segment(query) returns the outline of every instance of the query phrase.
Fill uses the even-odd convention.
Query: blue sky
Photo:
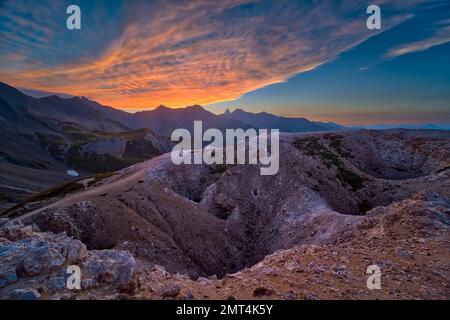
[[[231,110],[242,107],[253,112],[264,110],[288,116],[304,116],[316,119],[335,121],[349,124],[386,123],[450,123],[450,34],[450,1],[444,5],[418,10],[415,16],[396,26],[367,40],[314,70],[296,75],[285,82],[268,86],[248,93],[236,100],[208,105],[209,109],[219,113],[228,108]],[[415,44],[425,40],[429,42],[430,47],[423,50],[413,51],[396,56],[389,56],[390,50]],[[447,27],[446,35],[436,39],[435,34],[442,27],[441,22]],[[442,38],[447,41],[440,45]]]
[[[348,124],[399,123],[450,123],[450,2],[438,0],[376,1],[269,1],[265,0],[181,1],[101,1],[61,1],[5,0],[0,6],[0,80],[15,86],[49,92],[62,92],[74,95],[85,95],[102,103],[130,111],[150,109],[161,104],[173,107],[201,104],[216,113],[239,107],[252,112],[266,111],[287,116],[303,116],[314,120],[333,121]],[[366,29],[366,7],[374,2],[381,7],[383,29],[379,31]],[[82,30],[67,31],[65,8],[70,4],[78,4],[82,12]]]

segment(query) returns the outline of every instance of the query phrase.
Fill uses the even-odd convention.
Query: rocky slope
[[[290,119],[268,114],[259,115],[248,113],[243,117],[220,115],[216,115],[197,105],[178,109],[172,109],[162,106],[153,110],[134,113],[130,113],[102,105],[85,97],[62,98],[56,95],[38,98],[31,97],[8,85],[0,82],[0,210],[9,208],[42,191],[60,184],[74,179],[65,172],[75,170],[82,176],[114,171],[145,160],[169,151],[172,145],[170,136],[174,129],[183,128],[192,131],[194,120],[202,120],[204,129],[217,128],[221,130],[239,128],[245,129],[253,127],[280,128],[281,131],[293,132],[333,130],[343,129],[339,126],[312,122],[306,119]]]
[[[349,238],[343,233],[338,233],[338,240],[325,244],[305,244],[286,250],[277,251],[250,268],[226,276],[222,279],[202,278],[194,281],[182,276],[165,273],[160,269],[138,274],[139,281],[142,285],[135,293],[136,297],[157,299],[170,288],[180,288],[177,298],[216,299],[398,299],[450,299],[450,287],[449,246],[450,204],[449,199],[433,194],[417,194],[410,199],[399,202],[386,207],[380,207],[372,210],[356,224],[353,231],[354,236]],[[367,277],[366,270],[368,266],[376,264],[381,270],[381,290],[369,290],[366,285]]]
[[[11,223],[3,219],[0,223],[0,241],[1,247],[0,254],[0,298],[21,299],[33,299],[53,297],[58,297],[57,293],[65,290],[68,275],[66,272],[69,265],[79,265],[83,275],[81,283],[81,287],[85,289],[92,289],[100,287],[107,287],[111,289],[126,290],[132,283],[136,267],[136,263],[130,252],[113,250],[88,251],[85,245],[79,241],[68,237],[64,234],[42,233],[34,226],[25,226],[20,223]],[[1,289],[7,287],[6,292]]]
[[[174,166],[167,154],[119,171],[114,175],[79,180],[78,186],[44,194],[32,202],[5,212],[3,216],[22,223],[35,225],[43,232],[64,233],[84,243],[89,251],[99,252],[114,250],[130,252],[138,263],[133,278],[133,289],[125,296],[115,287],[87,289],[73,296],[158,298],[162,297],[201,298],[350,298],[448,298],[449,220],[450,172],[450,136],[449,132],[395,130],[382,132],[362,130],[356,132],[281,135],[280,140],[280,172],[275,176],[260,176],[258,166],[228,165],[192,165]],[[366,267],[372,264],[380,265],[383,275],[383,290],[370,291],[365,287]],[[7,284],[0,292],[6,296],[12,289]],[[44,281],[39,284],[45,289],[48,284]],[[23,285],[24,280],[18,277],[18,284]]]
[[[75,170],[82,176],[93,175],[97,173],[113,171],[167,152],[172,146],[168,138],[159,136],[148,129],[134,130],[102,114],[128,113],[101,106],[85,98],[77,98],[63,99],[56,96],[37,99],[30,97],[11,87],[0,83],[0,211],[23,201],[36,193],[56,185],[73,180],[73,177],[67,174],[67,170]]]

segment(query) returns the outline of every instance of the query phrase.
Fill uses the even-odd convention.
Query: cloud
[[[285,81],[295,74],[311,70],[378,33],[365,28],[365,17],[366,1],[351,0],[335,2],[323,1],[312,4],[308,1],[266,1],[230,0],[218,1],[200,0],[196,1],[126,2],[126,24],[119,37],[103,50],[103,54],[86,61],[66,59],[64,63],[50,66],[43,66],[32,59],[47,53],[56,56],[66,54],[69,47],[55,48],[50,40],[40,41],[27,52],[26,46],[29,41],[26,35],[8,34],[9,38],[4,40],[22,45],[21,50],[15,53],[15,62],[5,61],[0,74],[2,78],[14,85],[41,90],[87,96],[113,106],[134,109],[142,109],[161,104],[176,106],[192,104],[206,104],[235,99],[248,92],[271,84]],[[386,29],[404,20],[407,16],[402,10],[403,4],[387,2],[383,6],[396,14],[384,16],[383,25]],[[17,64],[18,55],[24,59]],[[100,29],[97,33],[108,32]],[[420,1],[409,1],[413,4]]]
[[[386,52],[385,58],[393,58],[401,56],[412,53],[424,51],[436,46],[444,44],[450,41],[450,27],[448,25],[440,28],[436,31],[429,37],[425,39],[418,41],[409,43],[392,49],[387,53]]]

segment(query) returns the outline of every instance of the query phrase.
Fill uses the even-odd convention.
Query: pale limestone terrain
[[[6,211],[3,216],[12,219],[2,227],[23,230],[24,226],[8,227],[20,223],[35,225],[21,239],[0,234],[0,240],[7,249],[1,252],[0,296],[7,297],[18,287],[37,290],[42,298],[212,298],[341,299],[394,298],[449,299],[450,159],[450,132],[393,130],[387,131],[360,130],[339,133],[285,134],[280,137],[280,172],[274,176],[260,176],[258,166],[245,165],[172,165],[169,153],[98,179],[90,178],[79,182],[83,187],[63,197],[48,197]],[[74,263],[61,248],[55,250],[64,257],[36,274],[21,271],[23,250],[35,250],[33,240],[43,236],[45,241],[69,243],[78,241],[86,246],[86,253],[76,259],[88,276],[81,292],[70,292],[63,288],[55,288],[48,284],[68,263]],[[366,268],[373,263],[381,267],[383,277],[381,290],[368,290],[366,286]],[[113,266],[111,274],[87,268],[90,259]],[[123,264],[129,277],[119,280]],[[29,248],[19,243],[25,239],[32,243]]]

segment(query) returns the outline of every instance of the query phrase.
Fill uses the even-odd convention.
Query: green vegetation
[[[113,176],[117,173],[115,172],[106,172],[104,173],[100,173],[95,175],[93,178],[97,180],[102,180]]]
[[[118,170],[136,163],[145,160],[143,159],[119,159],[112,156],[108,154],[101,154],[82,152],[81,148],[77,146],[74,146],[68,149],[66,163],[75,169],[80,170],[84,170],[92,172],[109,172]]]
[[[1,215],[2,217],[13,218],[25,213],[24,209],[25,205],[35,202],[39,201],[43,201],[58,197],[63,197],[69,194],[73,194],[80,191],[84,190],[84,185],[78,182],[84,179],[79,179],[74,181],[60,185],[42,192],[33,195],[24,201],[7,210],[2,212]]]
[[[95,184],[100,181],[113,176],[117,173],[115,172],[107,172],[103,173],[100,173],[93,176],[91,180],[87,183],[88,187],[89,187]]]
[[[62,197],[68,194],[72,194],[79,191],[84,190],[84,185],[79,183],[75,181],[76,182],[70,182],[42,192],[36,194],[27,200],[27,202],[31,202],[40,201],[56,197]]]
[[[48,150],[52,156],[58,159],[60,159],[62,155],[62,153],[67,142],[62,136],[51,134],[45,133],[36,133],[36,135],[40,143],[48,148]]]
[[[70,132],[69,135],[71,141],[75,144],[82,144],[91,140],[93,140],[98,137],[88,132],[77,131],[79,132]]]
[[[151,141],[140,139],[142,140],[130,140],[127,142],[124,154],[124,157],[132,159],[133,158],[137,159],[137,162],[143,159],[147,159],[161,154],[161,152],[155,147]]]
[[[66,124],[61,127],[63,130],[64,135],[68,137],[71,142],[75,144],[82,144],[97,137],[97,134],[94,133],[83,129],[83,128],[76,126],[72,124]]]
[[[61,135],[45,133],[38,133],[36,134],[41,144],[47,148],[50,153],[54,158],[64,162],[76,170],[83,170],[91,172],[108,172],[115,171],[152,158],[162,153],[151,141],[144,138],[151,131],[148,129],[142,129],[125,132],[110,132],[92,131],[86,130],[80,126],[67,123],[63,123],[58,129]],[[119,138],[126,139],[126,144],[124,152],[120,157],[116,157],[110,154],[99,154],[94,151],[88,152],[84,152],[84,145],[87,143]],[[45,164],[37,163],[32,166],[43,169],[47,167]]]
[[[329,146],[338,153],[341,157],[346,158],[354,158],[354,156],[351,151],[344,146],[343,141],[344,137],[342,135],[334,134],[327,134],[323,137],[328,140],[329,140]]]
[[[357,191],[363,187],[364,183],[364,178],[363,178],[352,171],[349,170],[343,167],[338,167],[338,172],[337,177],[342,181],[346,183],[351,187],[353,191]]]
[[[82,147],[78,145],[74,145],[69,148],[66,153],[66,163],[75,169],[93,172],[112,172],[149,159],[159,154],[149,141],[128,141],[124,154],[124,158],[120,159],[108,154],[98,154],[94,152],[83,152]]]
[[[327,167],[335,166],[337,167],[342,165],[341,161],[337,155],[325,147],[320,141],[319,137],[306,137],[308,138],[298,139],[294,142],[294,146],[300,150],[302,150],[306,155],[314,157],[318,156],[322,158],[323,161]]]
[[[339,156],[322,144],[320,138],[312,136],[313,137],[300,138],[295,140],[293,144],[298,149],[304,152],[307,156],[316,157],[320,157],[325,165],[329,168],[335,167],[337,171],[337,178],[342,182],[350,186],[353,191],[357,191],[362,188],[365,179],[354,172],[346,168],[345,164],[342,161]],[[340,145],[340,139],[336,137],[333,141],[335,146]]]

